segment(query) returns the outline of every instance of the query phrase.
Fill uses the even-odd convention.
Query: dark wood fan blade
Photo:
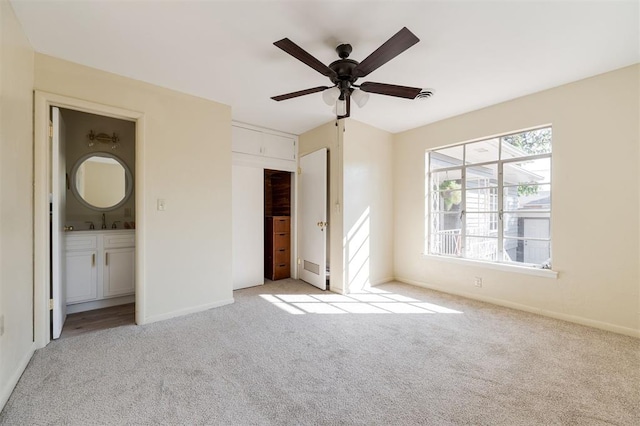
[[[365,82],[360,85],[360,89],[366,92],[379,94],[384,95],[404,98],[411,99],[415,99],[416,97],[422,90],[421,88],[408,87],[381,83],[369,82]]]
[[[274,42],[274,45],[278,47],[284,51],[327,77],[332,77],[337,74],[327,66],[290,40],[287,38]]]
[[[330,87],[324,86],[320,86],[318,87],[312,88],[295,92],[290,93],[272,97],[273,100],[280,101],[306,95],[323,91]]]
[[[357,77],[364,77],[370,73],[420,41],[411,31],[404,27],[387,41],[367,57],[354,69],[353,74]]]

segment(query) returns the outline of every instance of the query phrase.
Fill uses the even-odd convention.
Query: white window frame
[[[544,129],[552,129],[551,125],[537,127],[474,140],[457,144],[429,149],[425,153],[425,215],[426,219],[425,224],[425,253],[430,256],[475,263],[508,267],[515,267],[517,271],[529,268],[544,269],[544,272],[549,272],[550,266],[546,267],[536,264],[505,260],[503,258],[505,238],[512,240],[544,241],[549,243],[550,260],[552,265],[552,243],[551,232],[548,238],[516,237],[504,236],[504,214],[519,213],[513,210],[505,210],[504,201],[504,188],[516,185],[504,185],[503,173],[504,165],[507,164],[548,158],[551,167],[553,149],[548,153],[527,155],[519,157],[502,159],[503,137]],[[468,168],[473,168],[497,164],[497,211],[489,210],[481,212],[486,214],[497,213],[497,260],[484,260],[466,256],[467,244],[466,237],[468,237],[466,228],[467,202],[467,182],[466,177]],[[460,241],[461,249],[459,254],[432,253],[433,223],[433,214],[431,210],[432,184],[432,173],[450,172],[451,171],[460,171],[461,190],[461,222]],[[466,158],[467,152],[466,145],[498,138],[498,159],[485,162],[467,164]],[[461,164],[431,171],[431,153],[436,151],[459,146],[463,147]],[[549,226],[551,226],[552,215],[551,192],[548,209],[536,210],[537,213],[548,214]],[[549,181],[541,184],[551,186],[553,178],[550,173]]]

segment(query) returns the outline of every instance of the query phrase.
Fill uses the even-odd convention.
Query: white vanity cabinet
[[[66,242],[66,283],[67,305],[100,300],[133,294],[135,289],[135,230],[114,231],[109,229],[102,231],[85,231],[73,232],[65,234]],[[101,305],[93,304],[91,310],[96,307]]]
[[[103,234],[104,267],[103,272],[103,297],[121,296],[134,293],[135,287],[135,235],[133,231],[122,233],[116,233],[110,232]]]
[[[67,276],[66,285],[66,290],[67,304],[83,302],[97,299],[97,276],[96,256],[97,254],[95,250],[88,250],[86,251],[66,251],[66,272]]]

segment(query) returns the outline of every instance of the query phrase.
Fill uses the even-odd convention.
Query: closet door
[[[233,164],[232,169],[232,276],[234,290],[264,284],[264,173],[263,168],[237,165]]]

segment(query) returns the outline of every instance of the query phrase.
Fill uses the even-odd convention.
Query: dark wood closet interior
[[[290,277],[291,265],[291,186],[292,174],[288,172],[264,169],[264,209],[265,215],[264,258],[265,278],[272,280],[277,280]]]

